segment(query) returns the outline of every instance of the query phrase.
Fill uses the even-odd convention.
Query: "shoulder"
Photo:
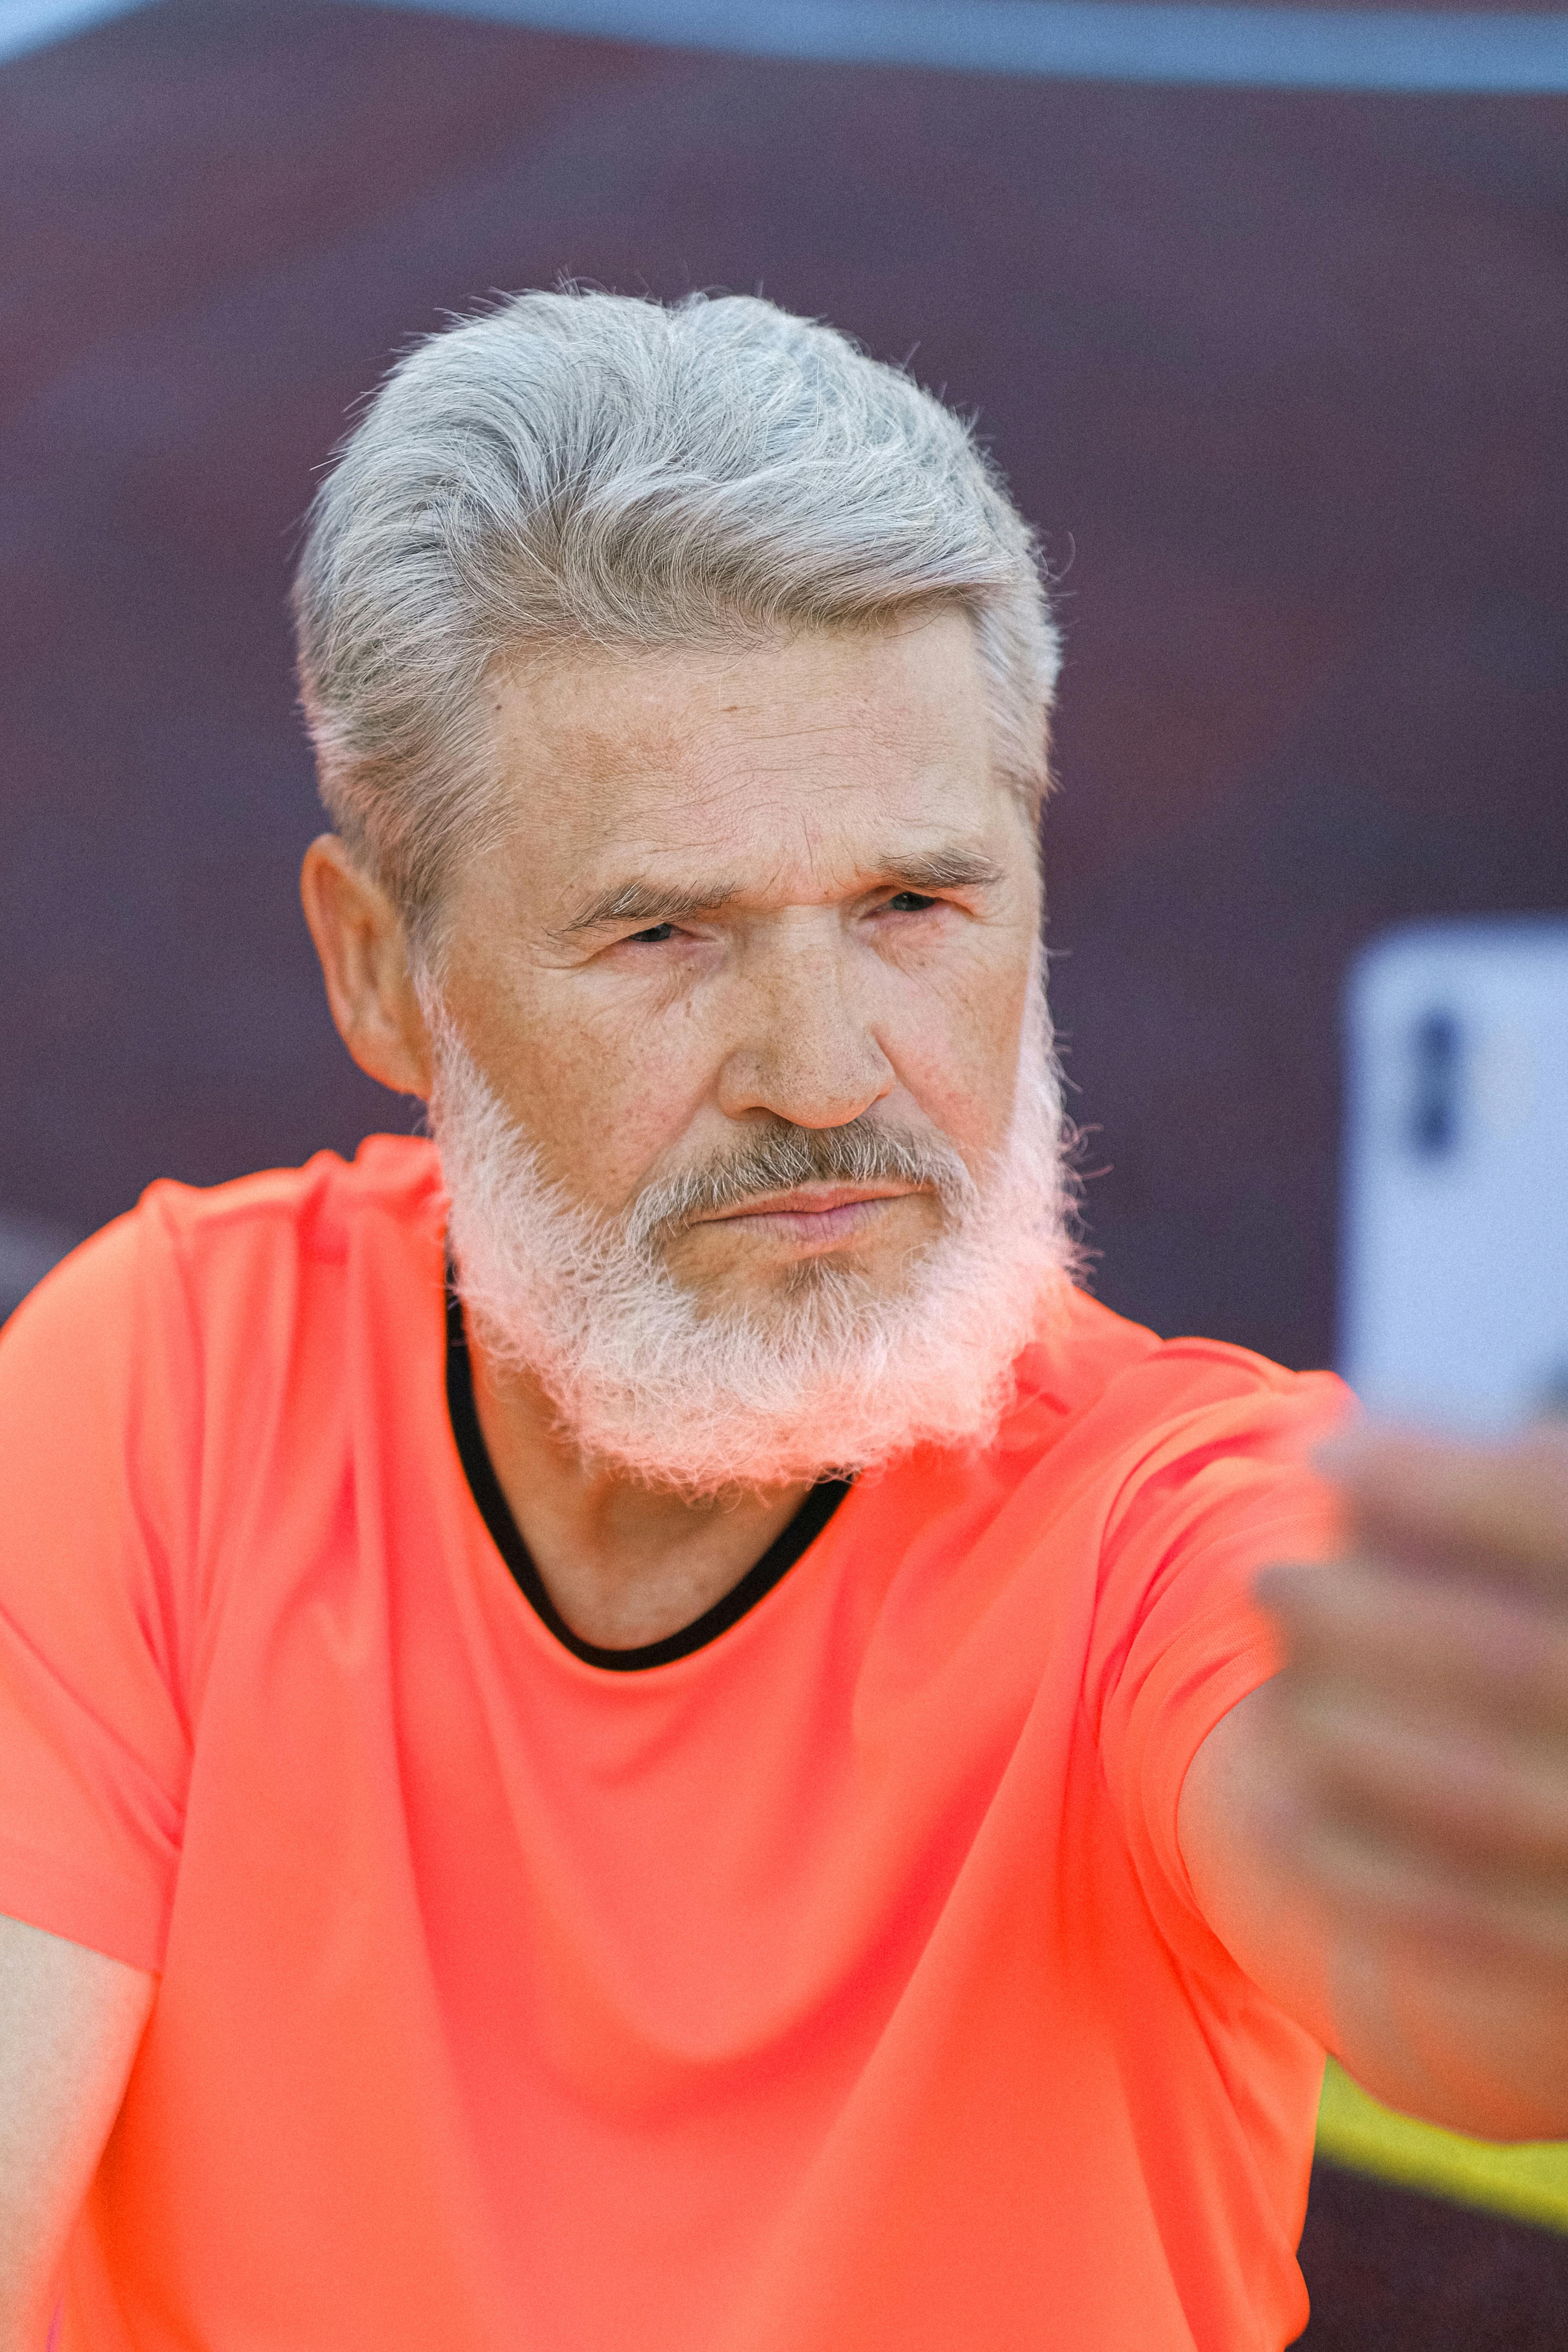
[[[1310,1461],[1313,1445],[1354,1410],[1352,1393],[1331,1371],[1297,1372],[1236,1344],[1191,1336],[1165,1339],[1076,1292],[1044,1340],[1020,1364],[1018,1402],[998,1436],[998,1468],[1026,1514],[1044,1527],[1071,1526],[1096,1573],[1100,1609],[1134,1611],[1166,1573],[1217,1546],[1258,1559],[1280,1544],[1297,1557],[1317,1556],[1333,1538],[1334,1526]]]
[[[179,1256],[195,1278],[221,1276],[224,1267],[249,1260],[327,1265],[344,1263],[356,1247],[438,1221],[442,1198],[439,1166],[433,1144],[422,1139],[377,1135],[363,1143],[352,1162],[323,1150],[300,1168],[266,1171],[212,1188],[196,1188],[166,1180],[151,1186],[132,1215]]]
[[[374,1137],[362,1146],[352,1163],[325,1150],[300,1168],[268,1171],[206,1189],[163,1179],[147,1189],[135,1207],[79,1245],[30,1293],[0,1332],[0,1412],[24,1412],[28,1400],[78,1381],[182,1386],[207,1379],[226,1360],[253,1364],[285,1344],[285,1331],[356,1253],[396,1258],[416,1235],[429,1243],[438,1237],[445,1204],[435,1147],[422,1139]]]
[[[324,1152],[299,1170],[270,1171],[205,1191],[164,1181],[47,1276],[0,1331],[0,1489],[7,1497],[7,1542],[0,1547],[0,1613],[48,1622],[71,1655],[118,1612],[155,1632],[172,1681],[190,1671],[194,1628],[206,1622],[225,1566],[242,1555],[225,1540],[231,1528],[278,1523],[310,1472],[339,1459],[353,1391],[347,1375],[352,1323],[372,1292],[398,1305],[419,1288],[439,1292],[442,1195],[432,1146],[379,1138],[349,1163]]]
[[[1213,1446],[1238,1445],[1343,1415],[1352,1403],[1350,1392],[1331,1371],[1295,1372],[1240,1345],[1190,1335],[1165,1339],[1076,1289],[1063,1297],[1050,1329],[1018,1362],[1018,1398],[999,1435],[1004,1447],[1046,1450],[1072,1439],[1117,1462],[1127,1472],[1155,1472],[1162,1463]]]
[[[134,1208],[89,1237],[47,1275],[12,1318],[16,1327],[110,1304],[136,1288],[139,1276],[171,1285],[179,1274],[203,1290],[242,1265],[342,1264],[363,1235],[411,1228],[439,1229],[443,1202],[439,1166],[433,1144],[423,1139],[378,1135],[365,1139],[352,1162],[323,1150],[300,1167],[265,1171],[215,1186],[198,1187],[164,1178],[148,1187]]]

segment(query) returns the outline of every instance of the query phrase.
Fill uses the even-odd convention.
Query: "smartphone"
[[[1344,995],[1345,1113],[1340,1269],[1340,1370],[1371,1410],[1458,1433],[1498,1435],[1543,1413],[1568,1413],[1568,915],[1447,919],[1403,926],[1373,941],[1350,970]]]

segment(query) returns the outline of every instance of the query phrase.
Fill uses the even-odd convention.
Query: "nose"
[[[725,1115],[735,1119],[763,1111],[804,1128],[825,1129],[847,1124],[894,1091],[896,1076],[870,1024],[869,1014],[842,945],[814,925],[810,931],[790,932],[759,953],[740,995],[739,1034],[719,1069],[718,1099]]]

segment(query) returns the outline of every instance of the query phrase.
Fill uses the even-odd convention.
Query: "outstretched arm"
[[[1215,1931],[1259,1987],[1322,2041],[1376,2096],[1444,2126],[1497,2138],[1568,2137],[1568,1434],[1542,1431],[1502,1447],[1461,1446],[1366,1427],[1339,1443],[1336,1466],[1353,1525],[1349,1556],[1328,1566],[1267,1570],[1258,1589],[1282,1633],[1286,1667],[1220,1721],[1194,1760],[1181,1801],[1180,1843],[1199,1903]]]
[[[64,2247],[121,2102],[158,1980],[152,1975],[12,1918],[0,1917],[0,2352],[43,2352]]]

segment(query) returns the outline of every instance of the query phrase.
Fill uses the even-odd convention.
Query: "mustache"
[[[639,1249],[670,1236],[693,1217],[738,1207],[753,1198],[815,1181],[862,1184],[890,1181],[934,1191],[949,1212],[967,1207],[975,1196],[974,1180],[955,1149],[942,1139],[885,1126],[862,1118],[837,1128],[810,1129],[779,1121],[756,1132],[754,1139],[705,1166],[656,1180],[640,1193],[626,1218],[626,1239]]]

